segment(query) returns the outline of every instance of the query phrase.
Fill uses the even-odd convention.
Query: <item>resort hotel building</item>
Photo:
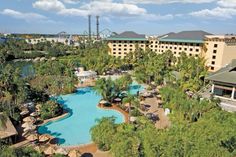
[[[116,57],[124,58],[128,53],[133,52],[139,47],[144,50],[149,49],[154,52],[161,54],[169,50],[175,55],[173,56],[180,57],[181,52],[185,52],[188,56],[192,56],[196,57],[200,56],[206,58],[206,64],[212,72],[216,71],[230,63],[232,59],[236,59],[236,35],[213,35],[209,33],[202,31],[184,31],[177,33],[170,33],[157,37],[148,37],[143,34],[138,34],[131,31],[127,31],[122,33],[111,36],[106,39],[108,44],[109,50],[109,54]]]
[[[148,40],[144,34],[138,34],[134,32],[130,31],[126,31],[126,32],[112,36],[106,39],[108,41],[109,51],[108,53],[113,56],[117,57],[124,58],[128,53],[133,52],[136,50],[137,46],[143,49],[144,51],[148,45]]]

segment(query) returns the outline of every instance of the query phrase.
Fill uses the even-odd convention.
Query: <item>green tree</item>
[[[92,140],[97,144],[98,148],[105,151],[110,149],[112,144],[114,135],[116,133],[116,129],[115,118],[113,117],[109,117],[111,118],[103,118],[99,120],[98,119],[98,124],[92,127],[90,131],[91,132]]]

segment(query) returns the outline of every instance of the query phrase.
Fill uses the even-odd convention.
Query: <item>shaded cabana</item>
[[[0,126],[0,140],[5,140],[10,142],[11,143],[15,142],[16,141],[16,137],[18,134],[18,133],[10,119],[2,113],[0,113],[0,120],[2,124]]]

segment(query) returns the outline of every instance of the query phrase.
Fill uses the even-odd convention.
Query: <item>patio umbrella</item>
[[[82,155],[76,150],[71,150],[68,155],[70,157],[80,157]]]
[[[54,152],[57,154],[67,155],[69,153],[63,148],[59,148]]]
[[[35,130],[36,128],[36,126],[34,125],[27,127],[23,130],[24,132],[31,131]]]
[[[137,117],[130,117],[130,121],[133,122],[137,120]]]
[[[22,127],[25,128],[29,127],[33,125],[32,122],[26,122],[22,124]]]
[[[164,102],[162,100],[158,100],[158,103],[161,104]]]
[[[121,98],[116,98],[114,99],[116,102],[120,102],[121,100]]]
[[[145,104],[145,102],[144,101],[140,101],[140,104]]]
[[[102,100],[98,103],[102,104],[106,104],[110,102],[103,100]]]
[[[32,134],[27,137],[26,138],[30,141],[34,141],[38,139],[38,135],[36,134]]]
[[[39,138],[39,142],[45,142],[49,140],[50,138],[51,137],[47,134],[42,134],[44,135],[40,135]]]
[[[29,111],[27,110],[22,110],[24,111],[20,112],[20,115],[24,116],[25,115],[29,113]]]
[[[36,120],[35,118],[31,117],[27,117],[22,120],[25,122],[32,122]]]
[[[51,155],[55,153],[55,148],[51,146],[49,146],[45,151],[44,149],[44,153],[47,155]]]
[[[34,112],[29,115],[35,117],[39,115],[39,113],[38,112]]]

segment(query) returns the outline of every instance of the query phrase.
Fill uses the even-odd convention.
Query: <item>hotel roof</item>
[[[226,66],[222,68],[216,72],[212,74],[205,78],[208,80],[219,82],[228,83],[228,84],[232,84],[236,85],[236,59],[233,59],[231,63]]]
[[[161,41],[172,42],[179,42],[196,43],[204,43],[204,39],[206,35],[211,35],[210,33],[203,31],[181,31],[183,32],[175,33],[171,32],[171,33],[161,36],[159,40]]]
[[[132,31],[125,31],[125,32],[115,35],[111,36],[108,38],[106,39],[109,40],[135,40],[142,41],[147,40],[146,36],[143,34],[138,34]]]

